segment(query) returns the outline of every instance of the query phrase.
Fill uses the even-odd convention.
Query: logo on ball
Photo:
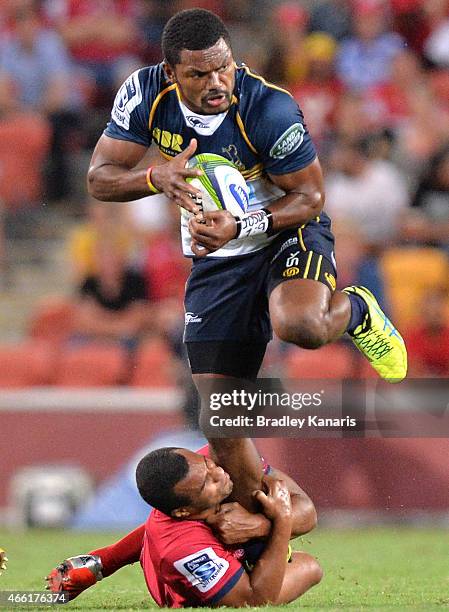
[[[229,187],[230,192],[239,204],[243,211],[246,211],[248,204],[248,196],[242,186],[234,183],[231,183]]]

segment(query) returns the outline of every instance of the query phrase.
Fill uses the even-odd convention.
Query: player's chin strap
[[[253,236],[266,233],[265,234],[269,236],[273,234],[273,219],[272,212],[266,208],[261,208],[263,209],[243,214],[245,215],[234,217],[236,221],[236,234],[234,239]]]

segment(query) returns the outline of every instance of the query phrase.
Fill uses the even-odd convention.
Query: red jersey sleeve
[[[233,556],[232,551],[226,548],[213,534],[209,527],[197,521],[189,521],[189,529],[178,542],[177,546],[170,547],[170,550],[166,550],[161,565],[161,571],[164,577],[164,581],[176,592],[184,595],[185,599],[190,605],[211,604],[218,602],[229,592],[238,581],[244,570],[240,562]]]

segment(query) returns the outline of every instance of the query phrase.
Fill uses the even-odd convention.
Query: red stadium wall
[[[406,513],[411,510],[449,511],[449,439],[428,439],[285,439],[257,439],[257,446],[270,462],[290,474],[303,485],[320,509],[360,509]],[[0,447],[3,451],[0,466],[0,505],[4,504],[11,477],[17,469],[34,464],[73,462],[83,467],[99,482],[111,475],[119,468],[140,448],[159,434],[184,427],[178,411],[173,409],[154,411],[129,409],[125,412],[106,408],[99,410],[33,410],[28,412],[2,407],[0,413]]]
[[[258,440],[258,446],[273,464],[280,466],[297,480],[311,496],[319,509],[358,509],[375,510],[405,514],[411,510],[449,511],[449,439],[439,438],[410,438],[406,439],[378,438],[374,439],[324,439],[314,440],[286,439]]]

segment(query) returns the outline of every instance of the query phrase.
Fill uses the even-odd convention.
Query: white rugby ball
[[[219,155],[213,154],[198,154],[190,159],[187,166],[201,169],[204,173],[200,176],[187,181],[202,192],[202,200],[201,204],[204,212],[220,210],[228,210],[235,216],[243,215],[247,210],[249,201],[249,188],[243,176],[232,162]],[[183,214],[190,215],[183,208]]]

